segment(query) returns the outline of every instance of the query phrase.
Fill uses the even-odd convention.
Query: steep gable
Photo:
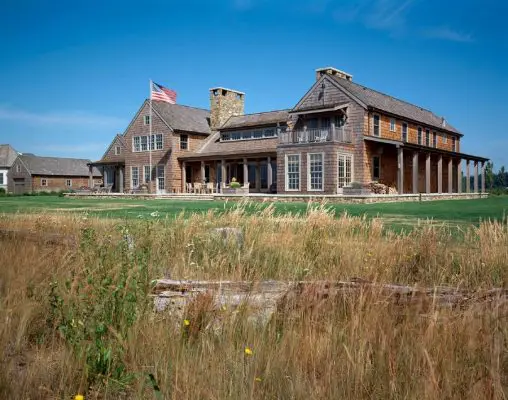
[[[115,137],[100,160],[102,162],[124,162],[125,158],[126,147],[124,139],[121,135],[116,135]],[[120,150],[119,155],[117,150],[118,146]]]

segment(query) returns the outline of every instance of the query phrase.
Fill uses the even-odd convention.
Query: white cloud
[[[66,125],[64,126],[75,125],[97,126],[112,127],[125,126],[126,122],[120,118],[95,114],[84,111],[64,111],[41,113],[32,112],[28,111],[0,106],[0,120],[11,120],[32,125]]]
[[[435,27],[425,30],[423,33],[425,37],[433,39],[437,39],[451,41],[465,43],[469,43],[474,42],[474,38],[473,38],[472,34],[457,31],[448,27]]]

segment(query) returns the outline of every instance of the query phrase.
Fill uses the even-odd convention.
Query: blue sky
[[[122,133],[148,93],[149,78],[178,91],[178,103],[208,108],[208,88],[215,86],[225,86],[246,92],[246,113],[293,107],[314,82],[314,70],[319,67],[333,66],[353,74],[356,82],[430,109],[445,118],[465,134],[461,151],[491,158],[497,167],[508,164],[508,106],[505,95],[508,91],[508,33],[506,19],[508,4],[502,1],[368,0],[303,0],[127,1],[77,1],[3,0],[0,18],[0,143],[10,143],[19,151],[47,155],[99,159],[116,133]]]

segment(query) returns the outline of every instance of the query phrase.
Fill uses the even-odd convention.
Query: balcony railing
[[[287,131],[280,134],[280,144],[294,144],[317,143],[329,142],[352,143],[352,137],[351,132],[342,127],[338,128],[323,128]]]

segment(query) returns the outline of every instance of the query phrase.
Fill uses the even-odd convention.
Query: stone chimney
[[[332,76],[336,76],[343,79],[350,81],[352,81],[353,76],[350,74],[346,72],[337,69],[333,67],[326,67],[324,68],[320,68],[316,69],[316,80],[319,80],[323,75],[327,74]]]
[[[210,124],[212,130],[216,130],[222,126],[227,121],[230,116],[243,115],[244,111],[245,93],[220,87],[217,87],[210,89]]]

